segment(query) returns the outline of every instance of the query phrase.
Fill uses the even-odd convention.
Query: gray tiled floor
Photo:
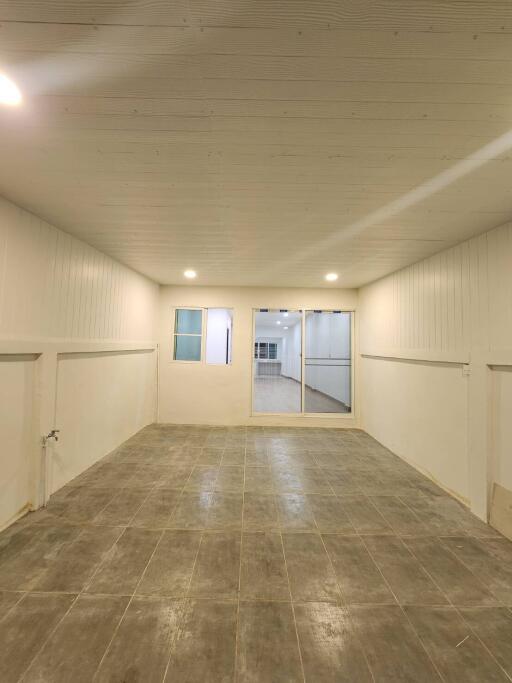
[[[111,682],[293,682],[491,682],[512,680],[512,544],[364,433],[352,430],[208,428],[154,426],[147,428],[53,496],[47,509],[27,516],[0,536],[0,681]]]

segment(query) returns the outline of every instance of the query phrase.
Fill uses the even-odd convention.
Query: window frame
[[[172,318],[172,327],[171,362],[175,363],[196,364],[196,365],[204,362],[205,349],[205,309],[200,307],[188,306],[177,306],[172,309],[173,313]],[[201,337],[200,354],[199,360],[190,360],[178,359],[175,357],[176,351],[176,336]],[[177,312],[183,310],[201,311],[201,334],[189,333],[181,333],[176,331]]]
[[[171,324],[171,344],[170,363],[198,365],[207,365],[213,367],[231,367],[233,364],[233,338],[234,316],[234,308],[227,306],[215,306],[205,307],[186,305],[178,305],[172,307]],[[230,345],[230,357],[231,359],[229,363],[208,363],[206,359],[206,354],[208,315],[208,310],[224,309],[232,312],[232,324],[229,341]],[[199,360],[183,360],[175,358],[175,340],[176,336],[201,336],[201,354]],[[201,311],[201,335],[195,334],[180,333],[176,332],[176,316],[178,310],[192,310]]]
[[[277,342],[254,342],[255,352],[253,360],[273,360],[277,359]],[[261,352],[262,348],[267,350],[263,356]],[[272,347],[272,351],[274,355],[271,355],[271,345]]]

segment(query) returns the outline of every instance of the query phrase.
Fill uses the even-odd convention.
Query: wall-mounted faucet
[[[60,433],[60,430],[56,429],[52,429],[47,435],[42,437],[42,445],[45,446],[49,440],[53,440],[58,443],[59,438],[58,434]]]
[[[42,506],[46,507],[49,497],[48,490],[49,466],[47,447],[48,441],[58,442],[60,430],[56,429],[52,429],[47,435],[41,437],[42,453],[41,474],[40,487],[42,502]]]

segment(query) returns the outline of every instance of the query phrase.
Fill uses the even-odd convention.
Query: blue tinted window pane
[[[174,360],[195,361],[201,361],[201,336],[183,336],[177,335],[175,337]]]
[[[176,310],[175,333],[190,334],[202,334],[202,310],[180,309]]]

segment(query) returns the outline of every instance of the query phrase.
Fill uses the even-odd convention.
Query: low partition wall
[[[0,529],[7,526],[29,510],[39,508],[48,497],[146,425],[156,421],[156,408],[157,346],[153,343],[97,343],[93,342],[60,344],[14,341],[0,341],[0,501]],[[41,439],[53,429],[60,429],[58,443],[50,439],[44,449]],[[23,353],[13,351],[23,349]]]
[[[360,365],[362,416],[362,427],[381,443],[467,504],[470,496],[467,436],[468,410],[468,381],[465,364],[460,362],[409,359],[390,356],[363,354]]]
[[[48,491],[53,493],[142,428],[156,419],[156,352],[150,348],[133,351],[117,351],[93,353],[67,353],[58,355],[56,412],[55,423],[60,432],[60,438],[53,448],[49,471]]]
[[[0,526],[0,530],[28,510],[31,497],[31,481],[33,456],[37,440],[34,425],[34,402],[36,383],[36,368],[38,356],[34,354],[0,354]]]
[[[492,491],[490,517],[491,524],[502,533],[512,539],[512,422],[511,418],[512,404],[512,359],[508,364],[490,365],[491,384],[491,408],[490,431],[492,454],[491,462],[492,480],[493,484]]]

